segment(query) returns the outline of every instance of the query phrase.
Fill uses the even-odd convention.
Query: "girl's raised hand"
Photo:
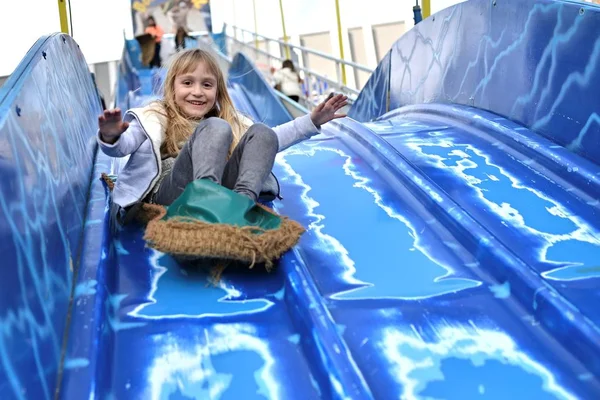
[[[98,117],[99,130],[103,141],[110,143],[114,143],[122,133],[126,131],[130,123],[122,121],[122,115],[121,110],[117,108],[113,110],[105,110],[103,114]]]
[[[334,119],[346,117],[346,114],[336,114],[337,111],[342,108],[348,104],[348,100],[347,96],[340,94],[334,95],[332,94],[324,101],[315,108],[311,113],[311,119],[315,126],[319,127],[324,124]]]

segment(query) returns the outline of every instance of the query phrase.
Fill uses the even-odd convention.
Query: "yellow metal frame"
[[[67,7],[66,0],[58,0],[58,4],[60,20],[61,30],[62,33],[69,34],[69,25],[68,20]]]
[[[283,5],[281,0],[279,0],[280,11],[282,23],[283,37],[284,43],[286,44],[285,49],[286,58],[290,60],[290,50],[288,46],[287,45],[288,41],[288,37],[287,35],[285,22]]]
[[[344,56],[343,39],[341,21],[340,13],[339,0],[335,0],[336,12],[338,31],[338,36],[340,55],[340,59],[344,60]],[[347,85],[346,74],[345,64],[341,64],[342,83],[345,87]]]
[[[431,0],[422,0],[422,15],[423,19],[424,19],[428,18],[431,14]]]

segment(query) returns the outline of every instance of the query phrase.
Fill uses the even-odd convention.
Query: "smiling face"
[[[175,102],[178,107],[188,118],[201,119],[214,108],[217,97],[217,78],[207,67],[206,62],[198,62],[194,70],[182,74],[175,77],[174,87],[175,97]]]
[[[187,140],[193,132],[197,124],[198,120],[210,116],[221,118],[231,125],[234,138],[230,147],[230,155],[233,150],[248,127],[240,118],[228,93],[224,76],[215,57],[209,51],[198,48],[193,48],[178,53],[171,61],[164,82],[164,99],[158,102],[160,106],[157,112],[168,119],[165,128],[165,140],[160,150],[165,154],[178,154],[180,142]]]

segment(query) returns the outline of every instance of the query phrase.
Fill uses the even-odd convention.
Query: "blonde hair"
[[[228,122],[232,128],[233,138],[229,151],[230,156],[248,127],[235,108],[227,90],[226,84],[223,74],[214,57],[206,50],[195,48],[180,52],[175,56],[170,65],[164,83],[164,98],[156,102],[162,107],[153,107],[152,110],[166,117],[165,138],[161,147],[161,154],[175,156],[179,151],[179,144],[189,138],[194,131],[200,120],[191,118],[185,115],[175,101],[175,83],[176,77],[194,71],[199,63],[204,63],[210,73],[215,76],[217,83],[217,89],[215,105],[203,118],[218,117]]]

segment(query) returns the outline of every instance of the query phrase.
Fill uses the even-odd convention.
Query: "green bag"
[[[183,193],[168,208],[164,220],[176,219],[200,221],[213,224],[226,224],[240,227],[249,226],[254,226],[264,230],[277,229],[281,224],[281,218],[261,207],[247,197],[234,192],[208,180],[203,179],[194,181],[188,185]]]
[[[272,210],[217,184],[207,180],[196,180],[188,185],[180,197],[167,208],[151,204],[143,204],[143,218],[147,224],[144,238],[149,246],[163,252],[180,258],[191,259],[200,259],[204,258],[248,262],[251,268],[257,263],[264,263],[267,269],[271,268],[274,261],[296,244],[304,231],[303,227],[296,222],[275,214]]]

